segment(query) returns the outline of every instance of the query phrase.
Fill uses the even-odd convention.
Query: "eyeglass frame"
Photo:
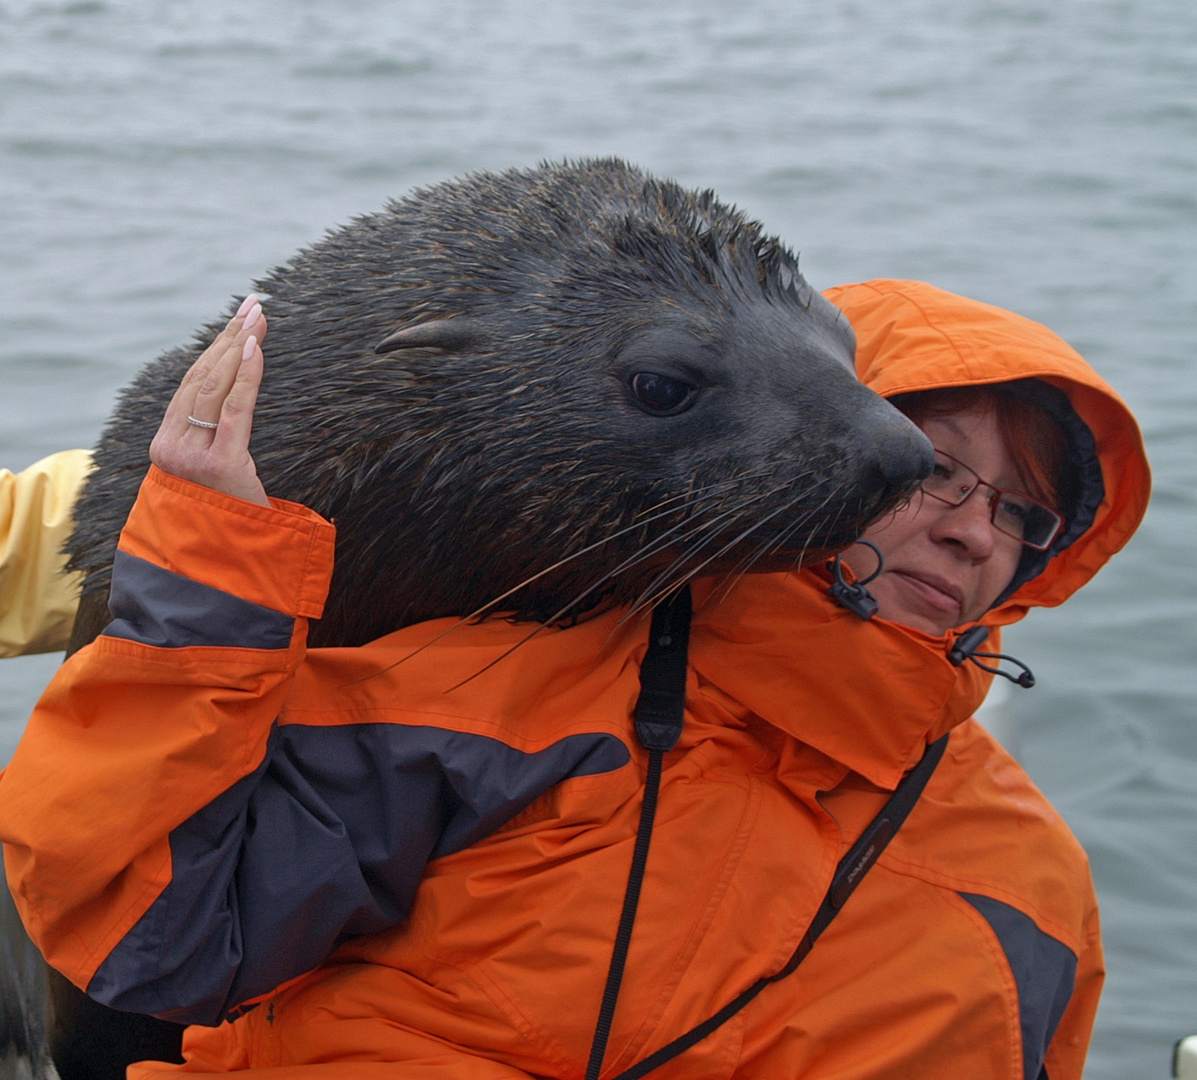
[[[957,458],[933,446],[934,453],[948,459],[974,477],[976,481],[956,503],[925,488],[925,480],[918,491],[952,508],[960,507],[982,486],[987,487],[992,493],[988,500],[990,522],[997,531],[1016,540],[1023,546],[1039,551],[1046,551],[1060,535],[1065,525],[1065,520],[1059,513],[1041,501],[1022,491],[1002,489],[983,479],[973,468]],[[1001,495],[1009,495],[1024,499],[1043,510],[1056,524],[1043,544],[1035,544],[1002,528],[996,520]]]

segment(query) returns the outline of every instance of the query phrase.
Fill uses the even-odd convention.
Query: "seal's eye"
[[[638,372],[631,377],[630,384],[637,401],[645,411],[653,415],[662,416],[673,415],[683,412],[693,404],[699,389],[690,383],[680,379],[651,372]]]

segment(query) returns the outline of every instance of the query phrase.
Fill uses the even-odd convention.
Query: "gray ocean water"
[[[93,443],[118,389],[149,358],[186,338],[262,271],[333,226],[415,186],[473,170],[613,153],[736,202],[801,251],[806,275],[818,286],[879,276],[920,278],[1039,318],[1075,344],[1133,405],[1145,432],[1156,476],[1154,504],[1137,538],[1083,594],[1059,611],[1039,613],[1007,635],[1006,645],[1034,668],[1041,684],[1002,706],[1005,737],[1090,851],[1102,903],[1110,974],[1086,1075],[1093,1080],[1153,1080],[1167,1075],[1173,1040],[1197,1032],[1197,569],[1192,553],[1197,511],[1197,8],[1188,0],[787,0],[413,0],[409,2],[286,0],[0,0],[0,463],[17,469],[54,450]],[[60,659],[52,656],[0,662],[0,761],[10,754],[32,702]]]

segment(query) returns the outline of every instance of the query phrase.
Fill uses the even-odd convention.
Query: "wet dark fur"
[[[497,608],[542,621],[608,596],[620,603],[654,595],[697,567],[724,573],[755,565],[793,565],[806,549],[842,545],[901,493],[879,460],[908,453],[909,434],[891,411],[849,376],[853,342],[845,322],[801,277],[791,253],[709,192],[690,192],[611,159],[473,176],[420,191],[331,234],[255,285],[268,298],[267,368],[251,448],[268,493],[310,505],[339,526],[336,569],[326,616],[311,632],[314,644],[356,644],[432,616],[472,613],[531,578]],[[97,468],[77,505],[78,527],[67,545],[72,567],[88,572],[87,590],[104,596],[116,538],[147,466],[147,446],[182,372],[224,323],[207,326],[192,347],[171,351],[145,369],[124,393],[96,451]],[[639,370],[687,378],[702,387],[695,407],[676,417],[650,416],[637,407],[627,381]],[[374,347],[395,330],[422,325],[430,336],[379,356]],[[595,550],[538,579],[547,567],[596,544]],[[91,602],[93,623],[107,617]]]

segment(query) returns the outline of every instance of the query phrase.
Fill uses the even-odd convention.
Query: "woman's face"
[[[884,572],[867,586],[878,601],[880,616],[937,636],[980,618],[1009,584],[1020,561],[1022,546],[1018,540],[996,530],[990,520],[990,488],[981,486],[957,508],[917,492],[906,507],[874,524],[863,534],[884,554]],[[1000,435],[993,411],[975,411],[928,418],[922,429],[936,448],[967,464],[985,481],[1000,489],[1019,490],[1024,486]],[[859,577],[866,577],[876,566],[876,557],[869,549],[857,544],[844,557]]]

